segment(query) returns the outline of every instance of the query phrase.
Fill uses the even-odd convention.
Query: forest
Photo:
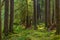
[[[0,40],[60,40],[60,0],[0,0]]]

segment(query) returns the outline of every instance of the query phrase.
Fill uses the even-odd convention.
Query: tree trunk
[[[50,12],[50,0],[45,0],[45,27],[49,28],[51,24],[51,23],[50,20],[51,22],[50,15],[51,15]]]
[[[26,6],[27,4],[26,11],[26,29],[31,29],[30,18],[28,10],[28,0],[26,0]]]
[[[52,23],[54,23],[55,22],[54,17],[55,16],[54,13],[54,7],[53,5],[53,9],[52,12],[53,10],[52,15]]]
[[[39,24],[41,19],[40,8],[40,2],[39,4],[40,0],[37,0],[37,20],[38,22],[37,23]]]
[[[55,0],[54,0],[52,6],[52,24],[56,23],[55,18]]]
[[[0,1],[0,40],[1,40],[1,0]]]
[[[13,28],[14,16],[14,0],[10,0],[10,20],[9,31],[10,32],[12,33],[13,32]]]
[[[36,31],[37,27],[37,0],[34,0],[34,28]]]
[[[56,6],[56,34],[58,34],[59,36],[60,32],[60,18],[59,7],[59,0],[55,0]]]
[[[29,24],[27,23],[29,22],[28,19],[28,1],[26,0],[26,25],[25,29],[27,29]]]
[[[4,20],[4,32],[5,36],[8,36],[8,19],[9,7],[9,0],[5,0],[5,9]]]

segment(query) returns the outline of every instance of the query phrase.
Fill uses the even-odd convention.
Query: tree
[[[30,27],[29,26],[28,14],[28,1],[26,0],[26,28]]]
[[[13,28],[14,16],[14,0],[10,0],[10,21],[9,28],[9,32],[13,33],[11,32],[13,32]]]
[[[51,24],[49,28],[49,30],[54,30],[56,27],[56,23],[55,12],[55,0],[51,0]]]
[[[9,0],[5,0],[5,9],[4,20],[4,32],[5,36],[8,36],[8,20],[9,8]]]
[[[0,1],[0,40],[1,40],[1,0]]]
[[[40,23],[45,21],[45,20],[44,16],[45,18],[45,12],[44,14],[45,10],[44,12],[45,7],[44,3],[45,5],[45,0],[40,0]]]
[[[59,0],[55,0],[56,6],[56,34],[60,34],[60,18],[59,7],[59,3],[60,1]]]
[[[27,4],[26,9],[26,27],[24,28],[29,29],[31,28],[31,19],[28,13],[29,13],[28,8],[28,1],[26,0],[26,6]]]
[[[41,16],[40,9],[40,2],[39,4],[40,0],[37,0],[37,20],[39,25],[39,20],[41,20]]]
[[[37,0],[33,0],[34,2],[34,29],[37,29]]]
[[[45,0],[45,27],[49,28],[51,24],[50,13],[50,0]]]
[[[51,6],[52,4],[52,24],[55,23],[55,0],[53,0]]]

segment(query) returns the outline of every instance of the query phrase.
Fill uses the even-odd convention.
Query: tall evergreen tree
[[[13,28],[14,16],[14,0],[10,0],[10,21],[9,28],[9,32],[13,32]]]
[[[8,20],[9,8],[9,0],[5,0],[5,9],[4,20],[4,33],[6,37],[8,34]]]
[[[40,7],[40,0],[37,0],[37,20],[39,25],[39,22],[41,18]]]
[[[53,1],[51,5],[52,5],[52,23],[55,23],[55,6],[54,2],[55,4],[54,0]]]
[[[51,22],[50,15],[50,0],[45,0],[45,27],[49,28],[48,27],[52,24],[51,23],[50,20]]]
[[[28,15],[28,1],[26,0],[26,30],[29,26]]]
[[[28,8],[28,0],[26,0],[26,29],[31,29],[31,19],[29,15]]]
[[[60,18],[59,7],[59,3],[60,1],[59,0],[55,0],[56,6],[56,34],[60,34]]]
[[[34,2],[34,29],[37,29],[37,0],[33,0]]]

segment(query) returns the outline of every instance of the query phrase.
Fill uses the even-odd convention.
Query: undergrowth
[[[43,26],[45,25],[40,25],[40,28],[39,25],[37,30],[29,29],[31,30],[25,29],[23,29],[22,26],[20,26],[16,27],[15,25],[14,30],[15,33],[10,35],[7,37],[6,36],[7,40],[60,40],[60,36],[56,35],[55,34],[55,30],[50,32],[48,32]],[[4,38],[2,39],[4,40]]]

